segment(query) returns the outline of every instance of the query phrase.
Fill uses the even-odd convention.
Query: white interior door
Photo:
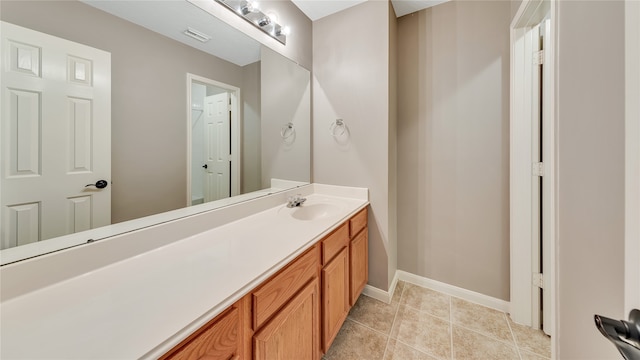
[[[532,272],[535,280],[531,283],[532,289],[531,293],[532,299],[532,327],[541,329],[543,318],[543,307],[542,298],[543,286],[542,281],[535,281],[542,273],[542,256],[543,224],[542,203],[543,180],[544,171],[542,151],[543,145],[543,125],[541,108],[542,92],[541,74],[543,73],[543,63],[540,59],[541,41],[540,26],[538,25],[529,30],[527,42],[528,51],[531,55],[531,105],[530,110],[531,136],[531,160],[533,168],[531,183],[532,226],[531,239]]]
[[[555,102],[554,90],[555,82],[554,27],[555,11],[546,0],[530,0],[522,3],[517,12],[511,25],[511,79],[510,150],[510,282],[511,288],[510,317],[517,323],[542,329],[553,338],[555,331],[555,301],[556,285],[554,276],[556,267],[555,244],[556,179],[555,172],[556,147],[555,128]]]
[[[551,21],[547,19],[540,24],[540,33],[542,37],[543,61],[540,86],[542,90],[541,99],[542,124],[541,133],[542,139],[541,144],[542,148],[541,152],[544,165],[544,175],[542,179],[541,213],[542,223],[541,229],[542,239],[542,248],[540,252],[542,257],[540,262],[543,281],[542,307],[543,311],[543,331],[549,335],[553,335],[555,327],[555,319],[553,308],[554,291],[552,287],[554,283],[553,276],[555,272],[554,262],[555,252],[555,214],[554,210],[555,198],[554,186],[555,142],[553,95],[552,89],[554,82],[552,59],[553,50],[551,46]]]
[[[531,201],[532,207],[532,272],[534,276],[532,287],[532,327],[542,329],[546,334],[551,334],[554,322],[551,311],[552,293],[548,287],[552,282],[553,236],[554,223],[553,212],[553,178],[549,164],[553,163],[554,149],[553,131],[552,100],[549,87],[554,81],[548,65],[552,61],[549,49],[550,29],[550,22],[548,18],[532,28],[529,32],[530,51],[533,55],[533,65],[531,69],[531,141],[532,147],[531,151],[534,170],[532,176],[532,197]]]
[[[2,99],[0,153],[2,161],[0,181],[0,200],[2,213],[1,230],[1,248],[8,248],[111,224],[111,187],[87,186],[103,179],[110,186],[111,156],[110,53],[21,27],[2,22]]]
[[[231,125],[230,98],[229,93],[225,92],[220,94],[205,97],[204,106],[205,129],[204,133],[205,167],[204,192],[205,198],[205,202],[226,198],[231,196]]]

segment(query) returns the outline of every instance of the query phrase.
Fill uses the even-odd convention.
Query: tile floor
[[[504,359],[525,360],[542,360],[550,358],[550,339],[540,331],[512,323],[507,314],[454,297],[408,283],[399,281],[391,303],[387,304],[366,296],[362,295],[354,306],[329,351],[324,355],[323,360],[412,360],[461,359],[496,360]]]

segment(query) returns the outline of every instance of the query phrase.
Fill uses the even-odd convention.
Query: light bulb
[[[267,17],[269,17],[270,18],[272,23],[278,23],[278,16],[275,12],[271,11],[266,13]]]

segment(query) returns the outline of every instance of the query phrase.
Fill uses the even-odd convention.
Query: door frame
[[[192,206],[192,185],[192,176],[191,172],[192,164],[192,95],[191,87],[193,82],[200,83],[224,89],[229,93],[231,101],[231,173],[231,196],[240,195],[241,157],[241,141],[240,106],[241,92],[240,88],[214,80],[209,79],[195,74],[187,73],[186,81],[187,95],[186,103],[187,149],[187,191],[186,206]]]
[[[625,107],[625,301],[624,305],[626,314],[634,308],[640,308],[640,105],[637,100],[640,96],[640,45],[640,2],[633,0],[626,0],[625,5],[625,92],[626,96]]]
[[[532,130],[528,118],[532,107],[531,80],[532,54],[526,52],[526,37],[532,27],[542,22],[545,18],[549,18],[548,41],[544,53],[545,75],[543,89],[544,102],[543,129],[543,155],[544,161],[543,192],[543,233],[544,243],[551,244],[543,249],[544,269],[543,281],[549,309],[545,309],[547,323],[544,328],[550,333],[552,341],[552,358],[555,358],[557,323],[556,319],[557,297],[557,281],[556,277],[557,261],[557,200],[557,164],[557,133],[555,93],[556,83],[555,72],[557,61],[556,45],[557,41],[557,4],[555,0],[523,0],[510,26],[511,61],[510,122],[510,289],[510,315],[514,322],[530,326],[534,325],[532,274],[534,258],[533,250],[537,245],[533,242],[532,215],[533,202],[532,193]]]

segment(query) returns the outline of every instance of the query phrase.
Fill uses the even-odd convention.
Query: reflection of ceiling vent
[[[212,38],[211,37],[201,32],[190,27],[188,27],[184,32],[184,34],[204,43],[210,40]]]

